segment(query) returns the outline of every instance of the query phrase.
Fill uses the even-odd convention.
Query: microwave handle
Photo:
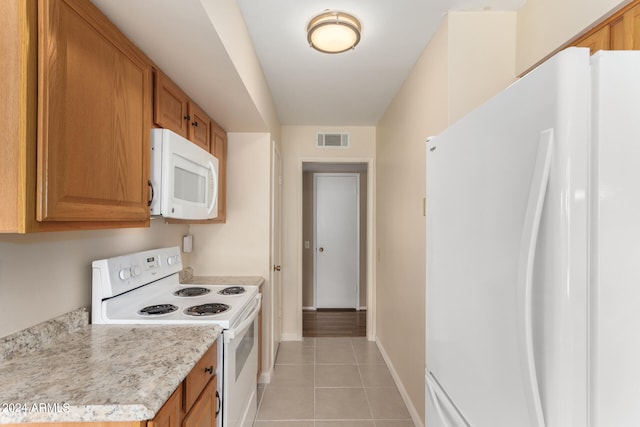
[[[211,213],[216,205],[217,201],[218,191],[218,178],[215,167],[213,163],[214,162],[209,161],[208,168],[209,166],[209,173],[211,173],[213,180],[213,195],[211,199],[211,202],[208,208],[208,212]]]
[[[152,204],[155,197],[155,193],[152,181],[150,180],[148,180],[148,186],[150,189],[150,198],[147,203],[148,206],[150,207]]]

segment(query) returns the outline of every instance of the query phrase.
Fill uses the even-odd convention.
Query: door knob
[[[321,246],[318,250],[320,251],[318,252],[324,252],[324,248],[322,247]]]
[[[281,271],[281,266],[279,265],[274,265],[274,271]]]

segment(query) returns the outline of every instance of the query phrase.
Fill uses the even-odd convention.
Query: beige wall
[[[515,80],[516,24],[516,12],[451,12],[448,17],[449,23],[448,59],[449,67],[449,123],[453,123],[511,83]]]
[[[225,224],[191,225],[191,231],[194,236],[194,251],[190,258],[195,275],[258,275],[269,278],[270,228],[270,143],[269,134],[259,133],[229,133],[227,151],[227,220]]]
[[[196,275],[239,276],[255,275],[264,277],[266,281],[262,288],[263,296],[263,370],[267,375],[271,374],[274,350],[270,346],[272,334],[270,328],[273,305],[270,278],[271,266],[270,262],[271,192],[271,142],[269,133],[229,133],[227,151],[227,220],[225,224],[192,225],[190,229],[194,236],[194,251],[191,255],[191,264]]]
[[[403,394],[408,400],[412,416],[424,420],[425,302],[425,223],[422,211],[425,192],[425,138],[445,128],[448,122],[448,23],[445,19],[377,127],[376,228],[377,251],[376,294],[377,339],[387,353],[391,367],[404,387]]]
[[[613,10],[629,2],[628,0],[528,0],[518,12],[517,25],[517,52],[516,71],[518,75],[522,73],[592,25],[596,21]]]
[[[323,126],[283,126],[281,135],[282,141],[283,169],[283,250],[282,268],[283,304],[283,327],[282,334],[283,340],[294,340],[301,339],[302,328],[301,321],[302,299],[302,256],[303,252],[302,229],[302,161],[351,162],[362,162],[371,161],[369,173],[374,178],[373,162],[375,158],[375,127]],[[351,136],[351,145],[349,149],[339,148],[319,149],[315,147],[316,135],[318,131],[331,132],[349,132]],[[373,242],[372,224],[367,232],[369,241]],[[371,178],[370,181],[371,194],[375,192]],[[369,269],[368,280],[374,280]]]
[[[514,80],[515,42],[515,12],[451,12],[443,22],[378,125],[377,132],[376,226],[377,248],[377,338],[387,357],[394,375],[402,384],[401,391],[409,402],[409,408],[415,421],[424,423],[425,297],[425,221],[423,214],[423,198],[425,194],[425,138],[439,132]]]
[[[167,225],[161,220],[153,220],[149,229],[129,229],[77,232],[57,232],[28,235],[0,235],[0,337],[7,335],[84,306],[89,307],[91,303],[91,262],[96,259],[106,258],[132,252],[168,246],[181,245],[183,235],[187,235],[187,225]],[[184,260],[188,263],[188,256],[183,254]]]

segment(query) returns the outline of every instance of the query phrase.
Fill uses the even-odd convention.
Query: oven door
[[[251,427],[255,418],[257,405],[258,332],[258,315],[261,305],[261,295],[258,294],[238,325],[223,332],[224,345],[223,378],[223,396],[222,427]]]

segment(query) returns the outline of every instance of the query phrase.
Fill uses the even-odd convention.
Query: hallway
[[[318,311],[305,310],[303,313],[303,337],[366,337],[366,310],[316,310]]]
[[[302,341],[282,342],[279,347],[274,374],[270,384],[259,386],[258,412],[254,427],[413,427],[413,423],[382,356],[375,343],[368,341],[364,338],[322,338],[306,338]]]

